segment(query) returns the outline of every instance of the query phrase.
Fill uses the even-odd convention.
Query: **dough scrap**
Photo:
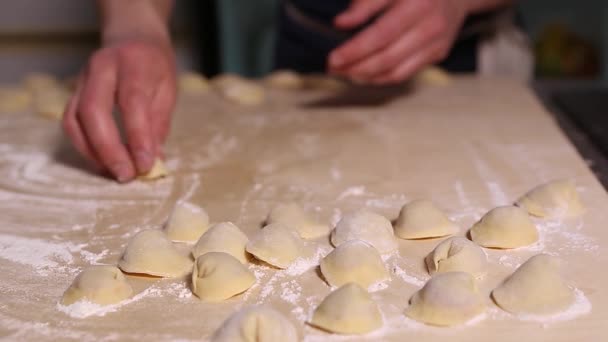
[[[392,226],[390,221],[384,217],[375,213],[365,210],[360,210],[354,212],[348,213],[342,217],[331,234],[331,243],[336,247],[345,242],[352,240],[361,240],[370,244],[378,250],[382,254],[391,252],[397,249],[397,242],[395,239]]]
[[[328,295],[315,310],[311,319],[310,324],[328,331],[341,334],[366,334],[382,327],[383,321],[380,311],[368,292],[360,286],[354,283],[349,283],[339,288]]]
[[[138,176],[138,179],[146,181],[156,180],[160,178],[163,178],[169,175],[169,173],[162,159],[158,158],[156,158],[152,168],[147,172]]]
[[[484,247],[506,249],[516,248],[529,245],[535,243],[538,239],[538,233],[536,228],[526,212],[521,208],[514,206],[503,206],[492,209],[487,213],[471,228],[470,233],[472,240],[479,245]]]
[[[267,224],[278,223],[283,225],[296,231],[302,239],[313,239],[329,235],[330,229],[327,224],[323,224],[315,220],[306,213],[303,208],[295,203],[288,203],[284,204],[280,204],[273,208],[269,214],[266,221]]]
[[[531,215],[544,218],[567,218],[581,216],[584,212],[584,207],[579,197],[574,183],[569,180],[556,180],[538,186],[528,192],[517,201],[518,206],[528,211]]]
[[[252,272],[238,260],[229,254],[221,252],[209,252],[197,258],[193,267],[192,280],[193,293],[201,299],[205,301],[214,302],[222,301],[244,292],[248,289],[255,283],[256,279]]]
[[[468,273],[460,272],[449,272],[435,275],[425,284],[423,288],[414,294],[410,301],[410,306],[406,309],[405,314],[412,319],[425,323],[438,326],[450,326],[464,323],[481,314],[485,309],[485,298],[480,293],[475,283],[475,279]]]
[[[26,90],[22,88],[16,87],[2,86],[0,89],[0,113],[7,113],[20,112],[24,111],[28,109],[31,103],[31,97],[30,93]]]
[[[433,251],[425,258],[425,262],[430,275],[437,273],[454,272],[466,272],[477,278],[483,276],[487,271],[487,257],[484,251],[476,244],[463,237],[453,237],[443,241],[437,245]]]
[[[170,240],[178,242],[196,242],[209,228],[209,217],[207,213],[203,208],[188,202],[179,201],[176,204],[165,227],[165,231]]]
[[[242,105],[252,106],[262,104],[265,100],[265,93],[264,88],[254,82],[233,74],[224,74],[214,78],[211,82],[212,86],[218,90],[223,97],[232,102]]]
[[[298,342],[298,334],[293,324],[278,311],[268,306],[253,306],[240,310],[227,319],[211,338],[211,342]]]
[[[331,286],[339,287],[348,283],[355,283],[366,289],[375,284],[391,278],[378,251],[372,245],[360,240],[350,240],[340,245],[323,259],[320,263],[320,268],[324,277]]]
[[[271,73],[264,78],[264,82],[271,87],[279,89],[286,89],[290,90],[303,88],[305,83],[301,76],[297,72],[290,70],[278,70]]]
[[[435,66],[431,66],[423,69],[416,74],[415,74],[413,78],[415,85],[419,85],[426,86],[424,85],[433,86],[444,87],[450,85],[452,82],[452,78],[449,73],[441,68]]]
[[[554,257],[544,254],[540,254],[532,257],[524,263],[508,278],[492,292],[492,296],[497,305],[509,312],[516,314],[532,314],[545,315],[557,313],[566,310],[574,301],[574,292],[566,283],[559,270],[559,260]]]
[[[195,72],[184,72],[179,75],[178,80],[178,86],[179,90],[185,93],[190,94],[200,94],[208,92],[212,88],[207,78],[200,74]]]
[[[97,266],[90,266],[86,268],[76,277],[71,285],[65,292],[61,300],[61,305],[69,305],[82,300],[86,300],[101,305],[106,305],[115,304],[129,298],[134,291],[120,270],[116,266],[102,265]]]
[[[231,255],[244,264],[247,262],[247,254],[245,248],[249,240],[248,238],[237,226],[230,222],[222,222],[211,226],[200,238],[193,248],[192,253],[193,257],[196,258],[210,252],[223,252]]]
[[[253,255],[258,259],[278,268],[284,269],[288,267],[299,257],[303,254],[304,245],[300,237],[294,232],[283,225],[275,223],[266,226],[258,232],[253,237],[246,246],[246,251]]]
[[[395,226],[395,235],[404,239],[418,239],[440,237],[454,234],[458,231],[458,227],[432,202],[428,200],[414,200],[403,206],[401,210]]]
[[[179,253],[162,231],[158,230],[143,230],[135,235],[128,244],[117,266],[125,272],[151,275],[160,277],[175,278],[183,276],[189,273],[192,269],[192,262],[190,258]]]

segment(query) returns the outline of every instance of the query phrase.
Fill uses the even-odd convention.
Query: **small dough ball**
[[[0,89],[0,113],[5,113],[20,112],[24,111],[28,109],[31,103],[31,97],[30,93],[26,90],[22,88],[16,87],[2,86]]]
[[[392,226],[390,221],[384,217],[375,213],[365,210],[354,211],[343,216],[334,229],[331,236],[331,243],[336,247],[345,242],[352,240],[362,240],[370,244],[374,247],[381,253],[389,253],[397,249],[397,243],[395,239]]]
[[[247,254],[245,248],[249,240],[248,238],[237,226],[230,222],[222,222],[211,226],[200,238],[193,248],[192,253],[193,257],[196,258],[210,252],[223,252],[231,255],[244,264],[247,262]]]
[[[70,93],[66,90],[62,88],[50,88],[35,94],[33,103],[34,111],[39,115],[51,119],[58,120],[62,119],[70,98]]]
[[[464,323],[479,315],[485,311],[485,298],[480,293],[475,283],[475,279],[469,273],[459,272],[440,273],[433,277],[425,284],[423,288],[414,294],[410,301],[410,305],[406,310],[405,314],[412,319],[428,324],[440,326],[450,326]]]
[[[70,305],[78,301],[85,300],[101,305],[108,305],[118,303],[130,297],[133,292],[133,290],[122,273],[116,266],[90,266],[86,268],[76,277],[71,285],[64,294],[61,300],[61,305]]]
[[[441,68],[434,66],[430,66],[423,69],[414,75],[413,79],[416,85],[420,85],[425,86],[425,85],[432,86],[449,86],[452,82],[452,78],[449,73]]]
[[[428,200],[414,200],[403,206],[401,210],[395,226],[395,235],[404,239],[419,239],[439,237],[455,234],[459,228],[432,202]]]
[[[31,92],[36,93],[42,92],[52,88],[60,87],[60,83],[57,78],[49,74],[40,72],[34,72],[28,74],[24,77],[23,82],[24,86]]]
[[[208,92],[211,88],[211,87],[207,78],[200,74],[195,72],[186,72],[179,75],[178,80],[178,87],[180,91],[189,94],[200,94]]]
[[[254,82],[233,74],[225,74],[217,77],[212,80],[212,84],[220,93],[223,97],[232,102],[242,105],[247,105],[249,106],[258,105],[264,102],[265,98],[265,93],[264,88]]]
[[[305,75],[303,79],[305,87],[310,89],[332,91],[340,91],[345,89],[348,87],[347,83],[339,79],[322,74],[313,74],[309,75]]]
[[[354,283],[349,283],[339,288],[328,295],[315,310],[310,323],[315,326],[331,332],[342,334],[366,334],[382,327],[383,321],[380,311],[368,292],[360,286]]]
[[[300,75],[294,71],[290,70],[278,70],[271,73],[265,77],[264,82],[271,87],[282,89],[300,89],[304,87],[304,81]]]
[[[544,218],[563,218],[574,217],[582,215],[584,211],[584,207],[579,197],[574,183],[569,180],[556,180],[539,186],[531,190],[517,201],[518,206],[528,211],[531,215]]]
[[[214,302],[222,301],[244,292],[252,286],[256,280],[255,276],[238,260],[229,254],[221,252],[209,252],[197,258],[193,269],[192,280],[193,293],[201,299],[205,301]]]
[[[162,159],[158,158],[156,158],[152,168],[147,172],[138,176],[138,179],[146,181],[155,180],[166,177],[169,173]]]
[[[170,240],[177,242],[196,242],[209,228],[209,217],[207,213],[203,208],[188,202],[181,201],[176,203],[172,213],[165,227],[165,230]]]
[[[355,283],[366,289],[373,285],[391,278],[378,251],[372,245],[360,240],[350,240],[340,245],[323,259],[320,264],[320,268],[324,277],[331,286],[339,287],[348,283]]]
[[[267,306],[253,306],[241,310],[237,312],[224,322],[222,326],[216,331],[211,339],[211,342],[295,342],[299,341],[297,332],[292,323],[279,312]]]
[[[465,272],[470,274],[477,278],[483,276],[487,271],[487,257],[484,251],[477,245],[463,237],[452,237],[438,244],[434,250],[425,258],[425,262],[430,275],[437,273],[454,272]]]
[[[179,253],[162,231],[158,230],[143,230],[134,236],[127,246],[124,253],[118,263],[119,268],[125,272],[151,275],[160,277],[175,278],[183,276],[189,273],[192,269],[192,261],[186,256]]]
[[[280,204],[273,208],[269,214],[266,221],[267,224],[278,223],[282,224],[296,231],[302,239],[313,239],[329,235],[330,229],[327,224],[323,224],[315,220],[306,213],[303,208],[295,203],[288,203],[284,204]]]
[[[535,243],[538,239],[538,233],[536,228],[527,213],[520,208],[513,206],[503,206],[492,209],[487,213],[471,228],[470,233],[472,240],[479,245],[484,247],[506,249],[515,248],[529,245]]]
[[[257,233],[253,237],[246,246],[246,251],[253,255],[258,259],[278,268],[284,269],[290,266],[296,259],[302,255],[304,247],[303,242],[297,234],[283,225],[274,223],[266,226]]]
[[[572,289],[568,286],[560,273],[558,260],[554,257],[544,254],[540,254],[532,257],[522,265],[498,287],[492,292],[492,296],[497,305],[509,312],[516,314],[532,314],[543,315],[554,314],[565,310],[574,302],[574,294]]]

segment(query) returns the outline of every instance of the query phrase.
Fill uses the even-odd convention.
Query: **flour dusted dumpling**
[[[208,252],[222,252],[230,254],[243,264],[247,262],[247,254],[245,248],[249,240],[248,238],[237,226],[230,222],[223,222],[212,225],[200,238],[193,248],[192,253],[193,257],[196,258]]]
[[[360,240],[352,240],[341,244],[321,261],[320,266],[321,271],[324,277],[331,286],[339,287],[348,283],[355,283],[366,289],[373,285],[391,278],[378,251],[372,245]]]
[[[208,80],[202,75],[195,72],[184,72],[179,75],[178,80],[178,84],[179,90],[185,93],[190,94],[200,94],[205,93],[209,91],[211,87]]]
[[[0,86],[0,113],[6,113],[19,112],[24,111],[28,109],[31,103],[31,96],[27,90],[20,88],[16,87]]]
[[[220,93],[223,97],[232,102],[243,105],[258,105],[265,101],[265,93],[264,88],[254,82],[233,74],[225,74],[217,77],[212,80],[212,84]]]
[[[483,275],[487,272],[487,257],[485,253],[480,247],[463,237],[452,237],[440,243],[436,247],[425,259],[426,266],[430,274],[450,272],[465,272],[469,273],[475,277],[479,277]]]
[[[84,300],[101,305],[106,305],[115,304],[129,298],[133,292],[131,287],[122,273],[116,266],[91,266],[86,268],[76,277],[71,285],[64,294],[61,300],[61,304],[66,305],[70,305],[78,301]]]
[[[526,246],[535,243],[538,239],[538,233],[536,228],[526,212],[520,208],[513,206],[505,206],[492,209],[487,213],[471,228],[470,233],[472,240],[479,245],[485,247],[507,249]]]
[[[382,317],[377,305],[366,290],[354,283],[349,283],[339,288],[328,295],[315,310],[310,323],[315,326],[331,332],[343,334],[366,334],[382,327],[383,323]]]
[[[158,158],[156,158],[154,163],[151,169],[147,172],[143,174],[138,175],[138,179],[147,181],[160,179],[165,177],[169,174],[167,169],[162,159]]]
[[[237,312],[227,319],[219,329],[214,334],[211,339],[212,342],[295,342],[299,341],[297,332],[293,324],[278,311],[267,306],[251,306]]]
[[[485,311],[485,298],[480,293],[476,285],[475,280],[469,273],[459,272],[449,272],[435,275],[425,284],[423,288],[414,294],[410,301],[410,305],[405,312],[407,316],[415,320],[432,325],[443,326],[450,326],[464,323],[479,315]]]
[[[176,203],[174,208],[165,227],[166,234],[172,241],[183,242],[196,242],[209,228],[209,217],[207,213],[203,208],[188,202],[181,201]]]
[[[267,217],[266,224],[279,223],[296,231],[302,239],[313,239],[329,235],[330,229],[327,224],[323,224],[315,220],[306,213],[302,207],[295,203],[287,203],[283,204],[280,204],[273,208]]]
[[[457,232],[458,228],[440,209],[436,207],[434,203],[428,200],[415,200],[404,205],[401,210],[395,226],[395,235],[404,239],[418,239],[439,237],[453,234]]]
[[[370,244],[374,247],[381,253],[389,253],[397,249],[397,243],[395,239],[392,226],[389,220],[382,216],[366,210],[361,210],[345,214],[337,224],[331,235],[331,243],[336,247],[345,242],[352,240],[362,240]]]
[[[278,268],[284,269],[290,266],[296,259],[302,255],[304,247],[303,242],[297,234],[283,225],[277,223],[266,226],[254,235],[247,245],[245,250],[258,259]]]
[[[119,268],[125,272],[143,274],[162,277],[175,278],[183,276],[189,273],[192,269],[192,262],[188,257],[180,254],[161,230],[145,230],[136,234],[131,240],[127,246],[118,264]]]
[[[544,254],[540,254],[532,257],[518,268],[514,273],[492,292],[492,296],[495,302],[503,309],[512,313],[519,314],[535,314],[542,315],[555,314],[568,308],[574,302],[574,294],[572,289],[568,286],[560,273],[559,266],[559,261],[554,257]]]
[[[567,180],[556,180],[539,186],[533,189],[523,196],[517,201],[517,205],[526,210],[532,215],[545,218],[554,218],[573,217],[581,215],[584,211],[584,207],[579,197],[574,182]]]
[[[205,301],[215,302],[228,299],[247,290],[255,283],[256,279],[249,269],[238,260],[229,254],[221,252],[210,252],[202,255],[197,258],[193,268],[192,281],[193,293],[201,299]]]
[[[278,70],[271,73],[264,79],[265,83],[272,87],[280,89],[299,89],[304,87],[304,81],[300,75],[294,71],[290,70]]]

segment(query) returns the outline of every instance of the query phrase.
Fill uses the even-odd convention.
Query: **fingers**
[[[394,68],[379,75],[371,79],[370,82],[374,84],[389,84],[398,83],[408,79],[417,72],[426,66],[441,60],[445,57],[445,43],[442,41],[438,41],[429,46],[426,47],[415,54]]]
[[[333,23],[340,29],[350,29],[362,25],[386,7],[391,2],[388,0],[376,0],[372,1],[366,0],[352,0],[348,9],[336,16]]]
[[[156,144],[156,152],[162,155],[162,146],[167,138],[170,130],[171,117],[175,102],[176,92],[174,80],[167,80],[169,81],[162,82],[158,89],[152,101],[150,110],[152,118],[153,128]]]

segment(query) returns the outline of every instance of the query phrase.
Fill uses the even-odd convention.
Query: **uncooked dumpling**
[[[39,72],[31,72],[24,76],[23,83],[24,85],[30,92],[35,93],[43,92],[49,89],[55,88],[61,85],[55,76],[45,73]]]
[[[154,163],[151,169],[147,172],[143,174],[138,175],[138,179],[147,181],[150,180],[154,180],[168,176],[168,171],[162,159],[158,158],[156,158]]]
[[[336,247],[345,242],[352,240],[362,240],[372,245],[381,253],[389,253],[397,249],[397,243],[395,239],[392,226],[389,220],[382,216],[366,210],[361,210],[349,213],[343,216],[334,229],[331,236],[331,242]]]
[[[120,302],[130,297],[133,291],[131,287],[120,270],[114,266],[91,266],[86,268],[76,277],[71,285],[64,294],[61,300],[61,304],[65,305],[69,305],[81,300],[85,300],[100,305],[108,305]]]
[[[528,215],[523,209],[513,206],[505,206],[492,209],[487,213],[471,228],[470,233],[472,240],[479,245],[485,247],[507,249],[525,246],[532,244],[538,240],[538,233],[536,228]]]
[[[38,93],[34,96],[33,103],[34,110],[38,115],[55,120],[61,120],[65,111],[67,105],[70,98],[70,93],[65,89],[57,87],[59,88],[51,88]]]
[[[453,234],[458,231],[458,227],[438,208],[431,201],[425,200],[415,200],[403,206],[401,210],[395,226],[395,235],[404,239],[416,239],[440,237]]]
[[[296,231],[302,239],[313,239],[329,235],[330,229],[327,224],[323,224],[315,220],[306,213],[303,208],[295,203],[288,203],[284,204],[280,204],[272,209],[266,221],[266,224],[279,223]]]
[[[573,303],[574,299],[573,290],[568,286],[560,273],[558,259],[545,254],[541,254],[532,257],[522,265],[498,287],[492,292],[492,296],[495,302],[503,309],[512,313],[519,314],[530,314],[545,315],[557,313],[566,309]]]
[[[192,261],[186,256],[179,253],[162,231],[158,230],[145,230],[138,233],[132,238],[120,260],[118,265],[124,272],[133,273],[146,274],[160,277],[175,278],[183,276],[189,273],[192,269]]]
[[[193,293],[203,300],[213,302],[225,300],[243,292],[250,288],[254,284],[256,280],[255,276],[238,260],[229,254],[221,252],[209,252],[197,258],[193,269],[192,280]]]
[[[304,87],[304,81],[300,75],[293,71],[289,70],[278,70],[271,73],[265,77],[264,82],[270,86],[275,88],[282,89],[299,89]]]
[[[292,323],[279,312],[267,306],[253,306],[241,310],[234,314],[224,322],[222,326],[216,331],[211,339],[212,342],[298,342],[298,335],[296,330]]]
[[[178,84],[179,90],[185,93],[190,94],[200,94],[208,92],[211,88],[208,80],[204,76],[199,74],[195,72],[186,72],[179,75]]]
[[[225,74],[217,77],[212,80],[212,84],[220,93],[223,96],[230,101],[242,105],[258,105],[265,101],[265,93],[264,88],[254,82],[233,74]]]
[[[275,223],[266,226],[254,235],[246,247],[246,251],[253,255],[258,259],[278,268],[286,268],[303,254],[303,242],[295,232],[280,224]]]
[[[196,258],[208,252],[222,252],[227,253],[239,260],[243,264],[247,262],[247,254],[245,248],[249,240],[248,238],[237,226],[230,222],[222,222],[211,226],[200,238],[193,248],[192,253],[193,257]]]
[[[323,90],[328,91],[339,91],[343,90],[347,88],[347,83],[339,79],[322,74],[310,74],[303,77],[304,84],[306,88],[313,89]]]
[[[414,294],[410,301],[410,305],[405,312],[407,316],[415,320],[432,325],[443,326],[450,326],[464,323],[479,315],[485,310],[484,297],[480,293],[475,283],[475,279],[469,273],[459,272],[449,272],[435,275],[425,284],[423,288]]]
[[[181,201],[176,203],[172,213],[170,216],[165,228],[167,235],[172,241],[185,242],[195,242],[209,229],[209,217],[206,211],[202,208],[191,203]]]
[[[330,293],[320,304],[315,310],[310,323],[315,326],[331,332],[343,334],[366,334],[382,327],[383,323],[382,317],[377,305],[373,300],[368,292],[360,286],[354,283],[349,283]]]
[[[425,259],[426,266],[430,274],[450,272],[464,272],[469,273],[475,277],[479,277],[483,275],[487,272],[487,257],[485,253],[480,247],[463,237],[452,237],[440,243],[436,247]]]
[[[517,201],[517,205],[528,211],[532,215],[545,218],[554,218],[573,217],[581,215],[584,211],[584,207],[579,197],[574,182],[567,180],[557,180],[539,186],[531,190]]]
[[[320,268],[324,277],[331,286],[339,287],[348,283],[355,283],[367,289],[372,285],[386,280],[390,278],[385,266],[378,251],[372,245],[360,240],[351,240],[340,245],[323,259],[320,264]]]
[[[413,76],[413,78],[415,85],[430,86],[446,86],[452,84],[452,78],[449,73],[438,67],[434,66],[431,66],[424,68]]]
[[[0,113],[6,113],[19,112],[24,111],[28,109],[31,103],[31,94],[24,89],[16,87],[6,87],[2,86],[0,89]]]

